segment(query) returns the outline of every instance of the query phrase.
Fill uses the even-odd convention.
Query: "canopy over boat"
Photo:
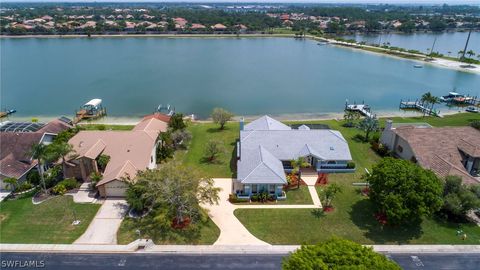
[[[91,100],[84,105],[84,107],[97,107],[102,103],[102,99],[93,99]]]

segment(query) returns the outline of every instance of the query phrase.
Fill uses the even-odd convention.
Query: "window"
[[[331,161],[333,160],[329,161],[328,160],[327,164],[336,164],[336,161]]]
[[[401,153],[403,152],[403,147],[399,145],[397,147],[398,152]]]
[[[272,194],[275,193],[275,185],[271,184],[268,186],[269,192],[270,193]]]
[[[255,184],[253,184],[252,187],[252,193],[257,193],[258,189],[257,185]]]

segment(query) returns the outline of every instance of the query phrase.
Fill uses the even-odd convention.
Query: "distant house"
[[[178,29],[183,29],[187,26],[185,25],[189,22],[185,19],[180,17],[176,17],[178,18],[173,18],[173,20],[175,24],[175,28]]]
[[[210,27],[215,31],[223,31],[227,29],[227,27],[225,25],[221,24],[216,24]]]
[[[56,119],[46,124],[38,123],[16,122],[3,122],[0,126],[0,189],[6,189],[6,184],[1,180],[12,177],[18,179],[19,184],[25,181],[27,173],[37,166],[36,160],[33,160],[30,151],[33,145],[39,143],[50,144],[58,133],[64,130],[71,128],[71,122],[67,119],[61,119]]]
[[[417,163],[424,168],[432,170],[440,177],[445,177],[449,175],[453,175],[460,176],[465,184],[471,184],[480,183],[480,131],[470,127],[444,127],[434,128],[424,124],[394,125],[392,121],[388,120],[381,137],[381,143],[387,146],[397,157]]]
[[[242,120],[240,124],[240,138],[237,144],[237,178],[234,182],[233,190],[237,195],[249,197],[253,194],[264,192],[277,195],[279,199],[284,198],[283,186],[287,184],[286,173],[292,171],[291,161],[301,157],[305,158],[306,160],[316,172],[351,172],[355,170],[348,168],[348,162],[352,160],[347,142],[339,131],[328,129],[312,129],[306,125],[302,125],[296,129],[286,125],[268,116],[264,116],[244,126]]]
[[[193,23],[190,28],[193,30],[202,30],[206,28],[207,27],[201,24],[195,23]]]
[[[90,175],[94,172],[100,172],[97,162],[98,158],[102,155],[107,155],[111,158],[103,172],[103,178],[97,185],[99,192],[102,197],[124,197],[129,182],[134,182],[137,172],[143,170],[156,168],[156,150],[159,143],[157,139],[160,133],[167,130],[169,117],[161,114],[155,114],[144,117],[131,131],[81,131],[68,141],[73,146],[75,153],[68,161],[66,171],[67,177],[73,177],[85,181],[90,181]]]
[[[289,20],[290,20],[290,15],[288,14],[284,14],[280,15],[280,20],[284,21]]]

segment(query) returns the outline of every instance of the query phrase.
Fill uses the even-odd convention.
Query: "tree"
[[[292,172],[292,174],[297,174],[299,173],[301,168],[306,168],[310,166],[310,164],[306,161],[305,157],[298,157],[298,158],[291,161],[291,166],[293,167]],[[300,188],[300,179],[297,179],[297,188]]]
[[[282,269],[287,270],[295,270],[299,269],[308,270],[349,269],[370,269],[397,270],[401,269],[394,261],[390,260],[383,255],[374,251],[372,247],[366,247],[351,241],[337,238],[333,238],[317,245],[303,245],[289,256],[282,260]]]
[[[426,108],[427,107],[430,105],[431,105],[431,109],[433,109],[433,106],[438,103],[439,103],[439,99],[435,96],[432,95],[431,92],[427,92],[422,95],[421,100],[425,105],[424,107]],[[423,116],[427,115],[426,114],[426,110],[423,111]]]
[[[346,120],[345,126],[348,127],[352,127],[354,126],[354,122],[360,119],[360,115],[358,112],[350,110],[345,110],[344,117],[345,122]]]
[[[159,140],[159,145],[157,149],[157,162],[160,163],[172,157],[174,152],[173,142],[171,136],[171,131],[166,131],[168,132],[164,132],[160,133]]]
[[[183,119],[184,115],[180,113],[176,113],[172,115],[169,121],[168,126],[172,131],[173,132],[179,130],[184,130],[186,127],[186,125]]]
[[[66,170],[66,157],[75,151],[73,150],[73,146],[67,142],[59,141],[61,142],[55,142],[49,145],[48,147],[52,152],[52,156],[56,159],[61,158],[62,164],[62,170],[63,178],[66,178],[65,174]]]
[[[333,184],[329,184],[324,190],[324,201],[323,203],[325,207],[332,207],[332,202],[336,195],[337,194],[342,192],[342,187],[335,183],[331,183]]]
[[[220,129],[223,130],[225,125],[234,115],[230,112],[222,108],[215,108],[213,111],[211,116],[213,120],[213,122],[220,125]]]
[[[17,189],[18,185],[18,179],[13,177],[9,177],[4,179],[3,178],[3,182],[7,184],[7,188],[13,191],[15,191]]]
[[[37,143],[33,145],[32,146],[29,154],[33,157],[31,158],[37,160],[37,167],[39,171],[40,178],[43,190],[43,191],[46,195],[47,191],[47,190],[44,177],[44,165],[48,162],[52,160],[51,154],[49,150],[45,144],[39,143]]]
[[[101,181],[103,177],[102,174],[101,174],[97,172],[92,172],[89,177],[91,182],[90,183],[90,187],[92,190],[96,190],[97,189],[96,185]]]
[[[187,130],[183,129],[183,130],[180,129],[175,131],[171,134],[171,137],[173,144],[175,148],[180,148],[178,147],[184,146],[190,141],[192,137],[191,133]]]
[[[224,151],[223,146],[223,144],[215,140],[209,140],[205,146],[204,155],[205,158],[210,162],[212,162],[216,160],[220,154]]]
[[[365,141],[367,142],[369,139],[369,135],[373,132],[375,132],[379,130],[379,123],[376,117],[365,117],[359,124],[359,129],[363,130],[365,133]]]
[[[104,171],[109,162],[111,158],[110,156],[105,154],[102,154],[98,157],[97,162],[98,166],[102,172],[103,171]]]
[[[470,50],[466,52],[467,56],[468,54],[470,58],[471,58],[476,55],[474,51],[472,50]]]
[[[444,203],[442,209],[447,215],[449,217],[455,219],[464,218],[468,211],[480,207],[480,200],[477,196],[474,189],[470,189],[462,184],[462,179],[457,176],[449,176],[445,178],[444,197]]]
[[[185,221],[195,223],[201,215],[202,210],[200,204],[214,204],[218,203],[219,198],[218,194],[220,189],[215,187],[213,179],[201,177],[198,172],[190,168],[174,163],[168,163],[156,170],[147,170],[138,174],[137,179],[137,185],[142,185],[145,187],[142,191],[142,198],[156,206],[165,208],[169,217],[177,224],[181,224]]]
[[[384,158],[378,164],[374,166],[371,173],[364,177],[369,184],[370,190],[369,195],[371,200],[379,213],[385,214],[389,224],[418,224],[423,216],[429,216],[440,209],[443,203],[442,199],[443,187],[442,183],[432,171],[426,170],[415,164],[409,161],[391,158]]]

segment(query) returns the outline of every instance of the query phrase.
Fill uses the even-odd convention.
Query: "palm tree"
[[[66,164],[66,157],[73,152],[74,152],[73,147],[72,145],[66,142],[60,142],[49,145],[51,146],[48,147],[51,148],[53,157],[55,157],[55,159],[61,158],[62,160],[62,168],[63,178],[65,178]]]
[[[435,96],[432,95],[431,92],[426,92],[428,93],[423,94],[421,98],[421,101],[425,104],[427,105],[423,106],[426,108],[429,105],[431,105],[431,108],[430,108],[432,111],[434,104],[435,104],[439,103],[439,99]],[[423,111],[423,116],[427,115],[426,114],[426,110]]]
[[[472,50],[470,50],[466,52],[467,56],[468,54],[471,59],[474,55],[476,55],[474,51]]]
[[[310,164],[306,161],[305,157],[298,157],[298,158],[291,161],[291,166],[293,167],[292,174],[296,174],[299,173],[301,168],[305,168],[310,167]],[[297,181],[297,188],[301,187],[300,186],[300,176],[299,179]]]
[[[45,144],[39,143],[33,144],[29,154],[31,155],[33,159],[37,160],[37,165],[39,172],[40,177],[43,190],[46,195],[47,191],[44,176],[44,166],[47,162],[51,160],[51,156],[48,148]]]
[[[464,52],[465,51],[462,50],[458,51],[457,55],[458,53],[458,58],[460,59],[464,58],[462,56]]]
[[[447,52],[448,56],[449,58],[452,52],[450,51]]]

